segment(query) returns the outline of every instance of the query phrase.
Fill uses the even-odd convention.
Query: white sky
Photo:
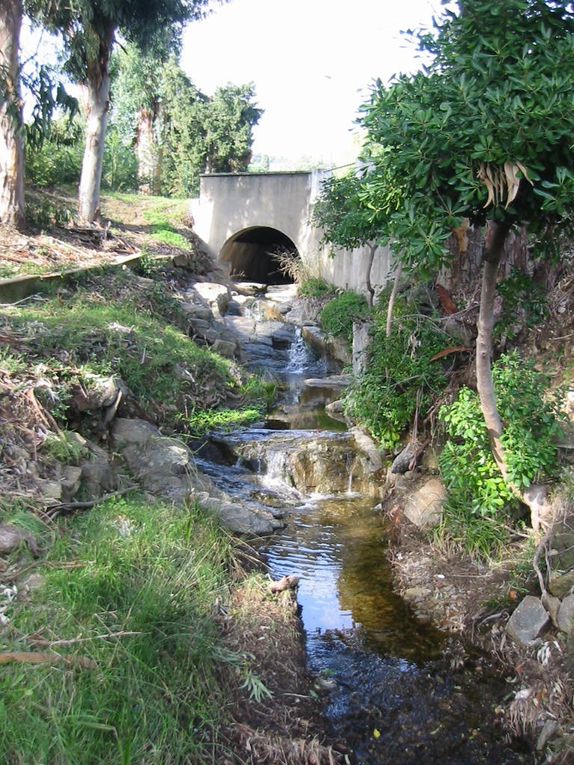
[[[335,166],[351,161],[357,153],[357,141],[352,134],[354,120],[371,82],[378,76],[384,81],[399,71],[412,71],[417,68],[416,51],[399,32],[406,29],[430,26],[433,14],[440,12],[440,0],[353,0],[345,3],[340,0],[233,0],[227,5],[217,6],[210,16],[189,26],[185,33],[182,66],[195,84],[209,95],[219,86],[231,82],[238,84],[255,82],[258,105],[266,111],[255,130],[254,153],[278,158],[272,169],[291,169],[308,157]]]

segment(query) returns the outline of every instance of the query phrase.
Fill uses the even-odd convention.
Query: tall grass
[[[79,657],[93,669],[72,661],[41,665],[13,664],[2,667],[2,692],[0,696],[0,762],[10,765],[178,765],[211,762],[218,744],[213,734],[223,715],[223,696],[217,677],[222,651],[213,606],[227,592],[231,546],[219,527],[196,508],[182,510],[163,504],[147,504],[141,497],[109,501],[86,515],[62,522],[42,571],[43,585],[33,593],[32,602],[19,604],[2,639],[2,651],[30,651],[41,640],[78,640],[70,644],[39,648],[67,657]],[[112,637],[117,632],[135,634]]]

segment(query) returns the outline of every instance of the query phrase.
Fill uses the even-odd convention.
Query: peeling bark
[[[138,114],[138,125],[136,141],[136,154],[138,165],[138,185],[140,193],[145,194],[154,194],[157,192],[158,178],[158,151],[154,129],[155,116],[153,110],[143,107]]]
[[[386,325],[386,338],[390,337],[392,329],[392,320],[394,307],[402,274],[402,264],[399,263],[396,268],[394,281],[387,308]]]
[[[110,85],[109,63],[114,35],[114,29],[111,24],[99,42],[99,54],[88,62],[87,80],[84,84],[83,99],[87,122],[86,137],[79,192],[79,216],[84,223],[92,223],[100,218],[100,191],[109,105]]]
[[[492,373],[494,310],[498,270],[504,251],[504,246],[510,227],[505,224],[491,222],[487,232],[484,254],[480,306],[478,322],[478,334],[476,342],[476,365],[477,387],[482,411],[487,428],[494,458],[505,480],[507,480],[507,466],[501,438],[503,430],[501,418],[498,411]]]
[[[375,290],[372,285],[371,278],[371,273],[374,261],[374,257],[376,252],[378,248],[378,244],[368,244],[369,250],[369,259],[366,272],[366,285],[368,293],[367,301],[370,308],[372,307],[374,302]]]
[[[22,19],[22,0],[1,0],[0,5],[0,224],[21,228],[24,222],[24,158],[22,106],[19,79],[19,42]]]

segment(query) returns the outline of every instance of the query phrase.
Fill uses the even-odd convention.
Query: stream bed
[[[324,404],[340,394],[335,387],[305,386],[304,379],[326,377],[334,370],[302,341],[300,333],[294,326],[283,325],[280,342],[268,342],[262,322],[262,343],[250,337],[248,364],[254,369],[269,370],[284,383],[284,394],[276,412],[254,427],[215,437],[199,465],[227,492],[242,499],[285,511],[285,529],[259,543],[274,579],[290,573],[301,577],[298,596],[310,668],[317,679],[318,692],[324,697],[324,709],[333,739],[342,742],[353,751],[352,760],[363,765],[510,765],[533,762],[532,756],[512,748],[495,722],[495,708],[513,687],[492,672],[486,659],[463,648],[460,642],[416,618],[406,603],[393,590],[392,572],[387,557],[389,530],[377,506],[379,500],[366,492],[364,479],[358,480],[357,467],[344,425],[325,414]]]

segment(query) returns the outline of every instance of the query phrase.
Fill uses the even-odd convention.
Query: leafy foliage
[[[386,337],[386,316],[384,310],[376,312],[371,342],[369,346],[369,362],[365,372],[352,388],[346,400],[346,412],[367,428],[373,436],[388,450],[393,450],[398,444],[403,433],[413,422],[418,405],[420,415],[425,414],[436,395],[444,389],[446,380],[440,360],[433,361],[433,357],[449,345],[449,337],[438,328],[430,318],[409,312],[410,308],[404,301],[398,300],[395,310],[396,317],[390,337]]]
[[[559,405],[557,392],[549,392],[549,379],[529,363],[523,362],[516,352],[503,357],[492,366],[499,410],[504,423],[503,444],[506,452],[509,483],[522,490],[535,481],[555,476],[557,469],[557,437],[560,431]],[[493,517],[508,507],[516,506],[518,501],[499,471],[491,451],[487,429],[483,419],[477,394],[468,388],[462,388],[455,402],[441,409],[440,414],[449,438],[440,457],[441,473],[450,494],[450,502],[466,508],[467,515]]]
[[[317,277],[309,277],[298,285],[298,294],[303,297],[314,298],[331,296],[334,292],[334,287],[326,282],[322,279]]]
[[[366,317],[370,312],[366,299],[363,296],[351,291],[345,291],[328,302],[323,308],[320,315],[320,322],[323,329],[331,336],[344,338],[349,344],[352,343],[353,333],[353,321],[357,319]]]

